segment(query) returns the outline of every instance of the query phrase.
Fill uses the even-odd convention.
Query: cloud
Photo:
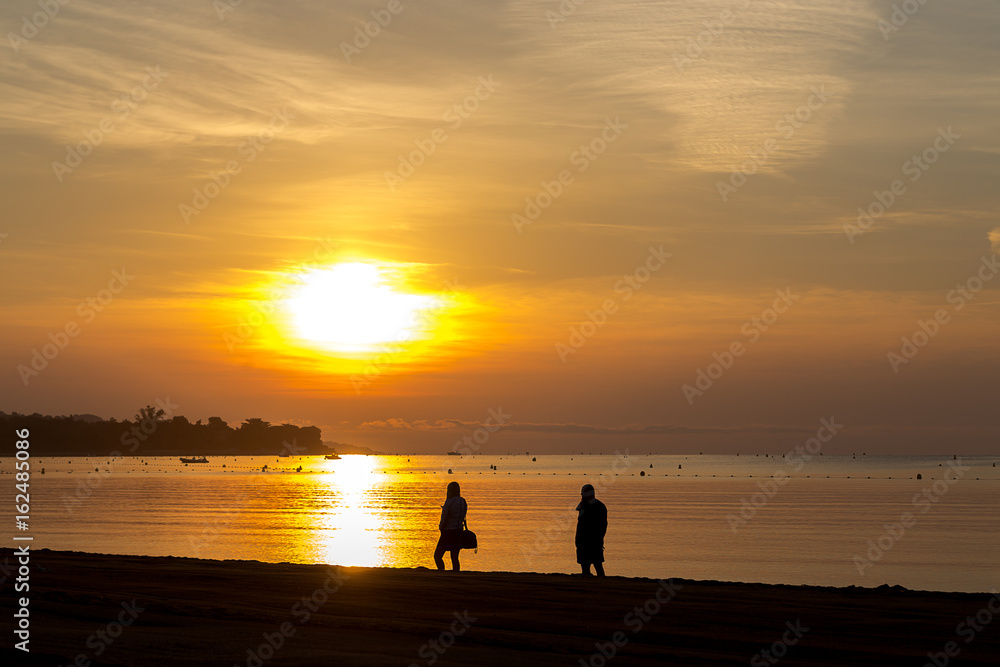
[[[440,117],[440,101],[428,99],[426,82],[405,75],[413,66],[400,65],[394,76],[373,77],[367,70],[345,63],[334,39],[350,38],[360,16],[370,17],[352,7],[274,8],[242,6],[222,23],[208,2],[196,11],[180,11],[171,3],[155,0],[140,8],[118,0],[96,6],[82,5],[60,14],[43,35],[58,35],[51,43],[33,42],[21,47],[25,53],[4,63],[6,70],[0,85],[0,128],[58,143],[78,142],[104,120],[115,124],[111,144],[148,152],[162,146],[228,146],[264,130],[275,109],[286,108],[295,118],[281,136],[308,145],[347,136]],[[433,86],[448,99],[464,97],[472,76],[454,76]],[[161,80],[145,92],[140,87],[151,69],[157,71]],[[17,21],[9,9],[0,11],[4,26]],[[304,29],[308,23],[324,26],[322,36]]]
[[[262,130],[275,106],[286,105],[297,118],[282,136],[306,144],[403,127],[408,134],[440,120],[441,108],[467,96],[471,73],[432,74],[460,59],[487,74],[494,65],[512,105],[512,127],[550,127],[556,117],[562,126],[589,126],[609,113],[621,113],[626,124],[643,115],[665,129],[657,139],[675,144],[670,154],[683,165],[729,172],[768,139],[780,139],[783,147],[760,166],[767,171],[818,157],[827,145],[853,85],[842,62],[872,49],[868,36],[875,19],[868,4],[855,0],[835,7],[813,0],[791,7],[783,0],[759,0],[737,14],[718,35],[705,37],[705,25],[733,7],[731,0],[717,0],[707,6],[658,2],[624,13],[616,5],[595,5],[575,13],[554,30],[533,4],[523,0],[461,10],[440,1],[409,9],[351,64],[344,60],[338,43],[351,39],[360,20],[370,20],[365,3],[339,3],[334,7],[284,5],[277,9],[242,5],[222,22],[207,2],[200,11],[178,11],[172,3],[156,0],[139,9],[116,0],[97,6],[84,5],[59,15],[48,30],[60,40],[24,46],[31,56],[12,60],[0,86],[0,127],[44,137],[57,143],[77,141],[104,118],[119,120],[113,144],[147,150],[158,143],[193,146],[225,145]],[[167,78],[125,118],[111,111],[110,104],[142,82],[147,67],[161,67]],[[800,110],[816,87],[825,85],[831,97],[786,141],[783,118]],[[696,39],[709,42],[692,60],[689,41]]]
[[[413,430],[414,427],[410,423],[398,418],[391,418],[384,420],[379,420],[362,423],[358,428],[367,429],[390,429]]]
[[[357,428],[367,430],[398,430],[431,431],[485,428],[495,431],[612,436],[685,435],[700,434],[753,433],[808,433],[816,428],[753,424],[727,427],[691,426],[668,424],[653,424],[642,426],[624,426],[620,427],[567,423],[508,422],[499,427],[493,422],[467,421],[458,419],[420,420],[409,422],[399,418],[386,419],[364,422]]]
[[[620,108],[624,121],[646,113],[660,117],[657,124],[665,130],[660,139],[669,143],[671,159],[697,169],[727,172],[739,167],[750,152],[772,139],[781,146],[758,165],[761,171],[781,172],[790,165],[815,160],[834,139],[834,131],[853,88],[848,62],[884,47],[869,38],[877,17],[868,3],[854,1],[832,5],[816,0],[789,3],[784,0],[758,0],[752,3],[735,3],[730,0],[711,0],[697,3],[648,2],[624,12],[615,2],[589,5],[551,28],[533,11],[524,11],[520,23],[526,38],[526,57],[536,67],[553,72],[552,80],[588,82],[554,89],[567,96],[579,96],[581,88]],[[824,85],[826,101],[817,100],[812,91]],[[793,129],[786,118],[799,112],[799,119]],[[649,159],[659,162],[664,157],[654,151]],[[809,100],[814,109],[802,107]]]

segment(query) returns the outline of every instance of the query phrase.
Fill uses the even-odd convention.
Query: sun
[[[361,353],[370,352],[388,344],[405,342],[418,338],[427,327],[431,311],[439,305],[435,297],[400,292],[389,282],[388,269],[369,263],[351,262],[310,270],[300,275],[284,304],[294,329],[300,338],[320,347],[336,351]]]

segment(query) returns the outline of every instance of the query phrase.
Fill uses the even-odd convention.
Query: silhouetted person
[[[594,487],[590,484],[585,484],[581,490],[581,501],[577,507],[578,517],[575,539],[577,561],[581,566],[583,576],[591,576],[590,567],[592,563],[597,576],[605,576],[603,565],[604,559],[604,540],[607,530],[607,508],[602,502],[596,499]]]
[[[444,570],[443,553],[449,552],[454,571],[460,571],[459,555],[461,535],[467,512],[467,502],[460,494],[460,486],[458,482],[449,482],[447,489],[447,498],[442,508],[441,518],[439,523],[440,537],[434,553],[434,559],[438,570]]]

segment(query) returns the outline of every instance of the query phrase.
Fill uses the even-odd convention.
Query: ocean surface
[[[11,533],[33,536],[32,547],[105,553],[393,567],[430,567],[447,482],[458,481],[469,504],[468,524],[479,536],[479,552],[462,551],[463,569],[499,571],[576,572],[574,534],[580,486],[593,482],[610,515],[605,554],[608,575],[839,586],[901,585],[912,589],[981,592],[1000,587],[1000,456],[815,456],[809,462],[762,455],[388,456],[346,456],[329,462],[322,457],[212,456],[208,465],[182,465],[176,457],[69,457],[32,459],[29,531]],[[14,495],[13,458],[1,459],[5,492]]]

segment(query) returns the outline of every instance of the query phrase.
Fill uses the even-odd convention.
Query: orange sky
[[[37,4],[17,0],[0,9],[6,40],[0,77],[3,217],[0,221],[0,270],[4,279],[1,411],[129,417],[142,405],[169,397],[189,419],[258,417],[321,426],[327,439],[394,451],[443,452],[501,410],[506,423],[481,445],[483,451],[788,451],[832,416],[845,425],[827,452],[995,452],[1000,428],[996,399],[1000,225],[995,194],[998,172],[997,14],[976,2],[927,3],[903,22],[888,2],[777,1],[584,3],[568,14],[558,2],[176,3],[70,3],[32,27]],[[387,288],[435,303],[402,345],[346,350],[302,337],[286,301],[308,272],[352,262],[378,267]],[[363,323],[371,313],[348,313],[331,304],[331,318]]]

